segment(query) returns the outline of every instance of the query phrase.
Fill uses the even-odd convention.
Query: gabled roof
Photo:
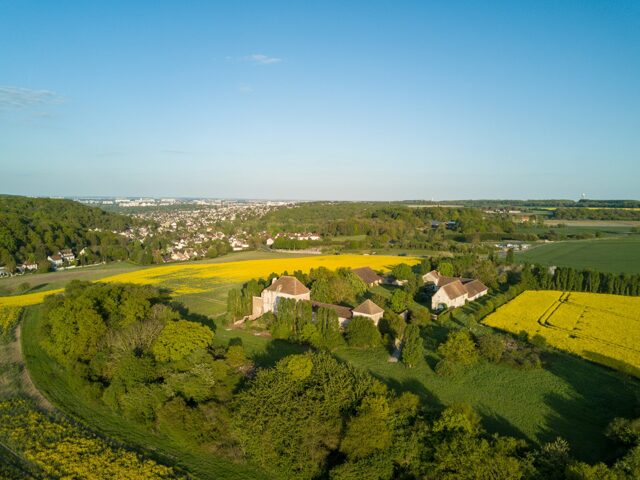
[[[477,280],[472,280],[464,285],[467,291],[469,296],[471,297],[475,296],[480,293],[488,291],[488,287],[484,285],[481,281]]]
[[[319,308],[327,308],[335,311],[339,318],[343,318],[348,319],[352,318],[352,312],[350,308],[338,305],[319,302],[312,302],[312,306],[314,309]]]
[[[362,267],[358,268],[352,269],[352,272],[362,279],[362,281],[368,285],[374,283],[379,282],[383,280],[381,276],[380,276],[373,270],[369,267]]]
[[[456,280],[441,287],[441,289],[446,295],[450,299],[454,299],[463,296],[468,293],[467,290],[460,280],[456,279]]]
[[[441,287],[448,284],[460,279],[457,277],[450,277],[442,275],[436,270],[432,270],[423,276],[423,279],[428,282],[432,281],[437,287]]]
[[[291,276],[283,276],[272,282],[273,283],[265,290],[272,291],[296,296],[301,295],[307,294],[311,291],[295,277]]]
[[[374,315],[379,314],[384,312],[384,310],[372,301],[368,299],[354,309],[353,308],[353,313],[358,313],[368,315]]]

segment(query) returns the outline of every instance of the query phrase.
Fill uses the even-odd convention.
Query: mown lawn
[[[640,273],[640,235],[621,238],[599,239],[568,241],[555,242],[534,247],[527,251],[517,254],[516,258],[522,262],[571,267],[579,269],[591,269],[604,272],[621,273]]]
[[[105,406],[85,394],[81,383],[47,355],[40,345],[42,334],[40,327],[40,306],[33,306],[28,308],[23,320],[22,333],[23,351],[27,367],[36,386],[55,406],[70,416],[78,419],[90,428],[110,438],[118,441],[164,463],[173,464],[192,473],[195,478],[206,479],[248,480],[265,478],[260,472],[245,465],[235,464],[210,452],[200,451],[191,444],[182,443],[176,440],[162,436],[120,417]]]

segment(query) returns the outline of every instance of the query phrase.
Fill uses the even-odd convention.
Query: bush
[[[378,329],[375,325],[372,320],[366,317],[355,316],[348,324],[346,328],[346,339],[349,346],[363,348],[368,348],[378,346],[381,344],[381,335]]]
[[[478,338],[478,345],[481,356],[491,362],[498,363],[501,361],[505,348],[505,342],[501,335],[495,334],[487,334]]]
[[[397,288],[393,293],[390,300],[390,304],[391,308],[394,312],[398,313],[402,312],[407,309],[411,301],[411,297],[405,290]]]
[[[454,376],[461,369],[458,365],[448,360],[440,360],[436,365],[435,369],[435,373],[440,376]]]
[[[407,325],[403,318],[395,313],[386,311],[383,318],[380,321],[378,327],[382,334],[388,335],[393,339],[402,338],[404,332]]]
[[[547,346],[547,339],[539,334],[536,334],[530,338],[530,343],[536,347],[540,349],[545,349]]]
[[[467,366],[476,363],[478,359],[478,354],[475,343],[468,332],[461,330],[457,330],[449,333],[446,341],[438,347],[437,352],[442,358],[461,366]]]
[[[631,420],[624,418],[616,418],[607,426],[606,435],[613,440],[625,445],[634,445],[640,442],[640,418]]]
[[[154,343],[152,347],[152,352],[157,360],[162,362],[171,361],[179,361],[198,349],[210,346],[213,341],[214,333],[207,327],[191,321],[183,320],[179,320],[167,323]]]
[[[404,336],[401,357],[402,362],[408,367],[411,368],[417,365],[424,357],[424,346],[422,338],[420,334],[420,327],[412,324],[406,328]]]

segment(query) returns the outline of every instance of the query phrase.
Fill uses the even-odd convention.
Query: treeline
[[[578,202],[578,206],[584,207],[597,208],[640,208],[640,200],[598,200],[582,199]]]
[[[453,206],[457,206],[461,205],[466,207],[485,208],[531,207],[546,207],[550,208],[554,207],[573,206],[578,204],[574,200],[559,199],[537,200],[520,200],[498,199],[480,199],[478,200],[461,200],[439,201],[413,200],[403,201],[402,204],[436,206],[440,205],[445,206],[449,205]]]
[[[640,220],[640,209],[605,208],[559,208],[553,212],[553,219],[578,220]]]
[[[309,249],[315,247],[322,245],[322,242],[318,240],[304,240],[298,239],[281,237],[274,240],[272,247],[274,249],[299,250]]]
[[[4,265],[8,271],[15,271],[16,265],[26,262],[34,262],[39,264],[44,271],[48,269],[47,255],[58,254],[60,249],[71,248],[77,256],[81,249],[87,247],[85,261],[136,259],[142,260],[143,253],[140,246],[131,245],[129,240],[113,232],[121,232],[131,225],[133,219],[120,215],[113,214],[69,200],[21,197],[15,196],[0,196],[0,265]]]
[[[409,248],[426,248],[433,247],[435,243],[444,241],[448,231],[443,223],[451,221],[455,232],[462,236],[458,240],[469,241],[464,235],[483,233],[497,235],[515,231],[515,226],[509,215],[485,215],[480,209],[453,207],[414,208],[398,203],[387,204],[367,202],[312,202],[274,211],[265,216],[255,228],[267,230],[272,234],[281,232],[306,230],[316,232],[325,237],[366,235],[366,239],[347,245],[356,248],[386,248],[391,246]],[[442,223],[441,227],[433,229],[433,221]]]
[[[525,289],[557,290],[635,296],[640,295],[640,274],[622,274],[606,273],[589,270],[578,270],[568,267],[553,267],[524,265],[521,275],[521,283]]]

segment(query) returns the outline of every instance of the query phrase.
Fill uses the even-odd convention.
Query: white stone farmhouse
[[[277,312],[277,303],[280,298],[289,298],[297,301],[302,300],[310,300],[310,290],[295,277],[291,276],[283,276],[272,281],[271,285],[263,290],[260,297],[253,297],[251,318],[256,318],[267,312]]]
[[[468,301],[472,301],[487,294],[488,288],[483,283],[478,280],[459,277],[450,277],[442,275],[437,271],[433,270],[422,276],[425,284],[433,284],[437,290],[435,292],[432,297],[432,309],[436,310],[441,308],[458,307],[463,305]]]
[[[277,313],[277,306],[280,298],[284,298],[293,299],[297,301],[305,300],[310,302],[310,290],[301,282],[296,277],[290,276],[283,276],[273,280],[271,284],[262,291],[260,296],[254,296],[252,300],[252,314],[247,318],[255,319],[267,312],[272,312]],[[376,326],[384,314],[384,310],[370,300],[366,300],[361,304],[353,309],[344,306],[324,303],[315,301],[311,302],[314,314],[314,318],[319,308],[325,308],[333,310],[336,312],[340,326],[344,328],[354,316],[360,316],[370,318]]]

